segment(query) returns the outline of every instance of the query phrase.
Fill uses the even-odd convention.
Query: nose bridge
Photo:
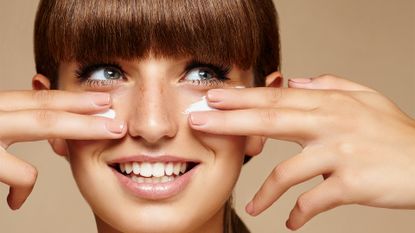
[[[140,137],[148,143],[155,143],[164,138],[169,138],[174,137],[177,131],[177,124],[174,119],[174,114],[172,110],[170,101],[173,97],[166,82],[155,78],[144,80],[136,85],[131,102],[133,106],[129,119],[129,132],[132,137]]]

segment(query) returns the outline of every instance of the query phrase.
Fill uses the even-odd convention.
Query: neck
[[[222,233],[224,232],[223,227],[224,229],[224,208],[221,209],[221,210],[210,219],[202,225],[195,230],[189,231],[185,233]],[[106,223],[106,222],[101,220],[96,214],[95,217],[97,228],[98,233],[122,233]],[[157,232],[156,228],[154,232]]]

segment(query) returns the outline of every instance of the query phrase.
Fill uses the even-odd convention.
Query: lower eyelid
[[[119,81],[117,80],[98,80],[88,79],[84,81],[83,85],[85,85],[89,87],[96,88],[108,87],[113,86]]]

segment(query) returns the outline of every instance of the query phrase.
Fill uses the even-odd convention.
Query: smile
[[[131,157],[111,164],[112,169],[124,188],[125,188],[132,194],[141,198],[153,200],[170,198],[183,191],[186,187],[200,162],[188,161],[174,157],[167,156],[157,157],[140,156],[138,157]]]

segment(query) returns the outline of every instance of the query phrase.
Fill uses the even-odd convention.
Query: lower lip
[[[121,174],[114,169],[112,169],[118,179],[123,186],[125,188],[129,191],[134,195],[140,198],[152,200],[158,200],[171,198],[184,190],[190,182],[190,181],[198,166],[196,166],[189,171],[182,175],[177,177],[172,181],[164,183],[139,183],[135,182],[131,179]]]

